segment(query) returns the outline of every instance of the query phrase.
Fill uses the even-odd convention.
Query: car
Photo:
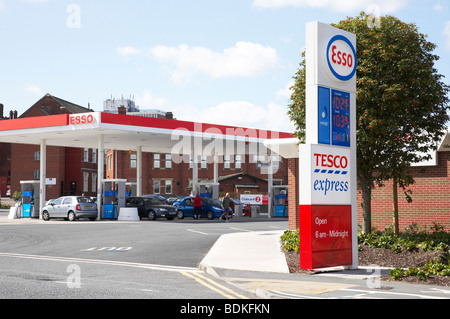
[[[175,206],[169,205],[164,204],[155,197],[151,196],[144,196],[142,197],[131,197],[127,198],[126,203],[126,207],[136,207],[138,210],[138,214],[140,218],[147,218],[150,220],[156,220],[156,218],[165,218],[168,220],[173,220],[177,215],[177,211]]]
[[[162,204],[168,204],[167,201],[167,200],[164,196],[157,194],[146,194],[148,195],[143,195],[140,197],[150,197],[158,199]]]
[[[206,217],[207,219],[211,220],[215,218],[220,218],[224,211],[224,209],[222,205],[219,201],[208,198],[202,198],[202,213],[200,217],[202,218]],[[190,197],[184,197],[180,202],[177,207],[178,212],[177,216],[180,220],[186,217],[193,217],[194,208],[193,203],[193,199]],[[233,217],[231,213],[229,217]]]
[[[53,218],[62,218],[67,219],[70,221],[74,221],[80,218],[88,218],[92,221],[96,221],[98,213],[97,210],[97,205],[90,197],[82,196],[64,196],[50,201],[43,207],[42,212],[42,216],[43,220],[47,221]]]

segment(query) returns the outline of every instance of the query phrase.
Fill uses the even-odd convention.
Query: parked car
[[[167,201],[166,197],[163,196],[158,194],[148,194],[146,195],[142,195],[142,197],[150,197],[158,199],[162,204],[168,204]]]
[[[138,214],[140,218],[147,218],[150,220],[154,220],[157,218],[166,218],[169,220],[173,220],[177,215],[176,207],[169,205],[164,204],[155,197],[151,196],[146,197],[131,197],[127,198],[126,203],[126,207],[136,207],[138,210]]]
[[[223,206],[219,201],[207,198],[202,198],[202,213],[200,217],[202,218],[206,217],[207,219],[211,220],[215,218],[220,218],[224,210]],[[177,216],[180,220],[186,217],[193,217],[194,208],[193,203],[193,199],[190,197],[184,197],[180,202],[177,208],[178,213]],[[233,217],[231,213],[229,217]]]
[[[88,218],[92,221],[97,220],[97,206],[95,202],[89,197],[81,196],[67,196],[52,200],[51,200],[43,207],[42,214],[43,219],[47,221],[53,218],[64,218],[70,221],[74,221],[80,218]]]

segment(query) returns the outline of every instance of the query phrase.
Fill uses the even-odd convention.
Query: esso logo
[[[354,77],[356,72],[357,64],[356,52],[354,47],[350,41],[345,37],[341,35],[335,35],[329,42],[327,48],[326,55],[328,66],[330,71],[334,77],[341,81],[348,81]]]
[[[316,162],[316,166],[319,167],[319,166],[324,167],[340,169],[346,169],[348,166],[348,158],[345,156],[336,156],[328,154],[314,154],[314,155]]]
[[[95,118],[93,115],[89,114],[89,115],[84,114],[82,115],[71,115],[70,117],[69,124],[72,125],[91,124],[95,122]]]

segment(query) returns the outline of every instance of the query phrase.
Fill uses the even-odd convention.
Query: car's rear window
[[[77,197],[78,204],[79,203],[94,203],[94,201],[89,197]]]

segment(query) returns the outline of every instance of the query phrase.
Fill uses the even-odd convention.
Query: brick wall
[[[295,159],[288,159],[288,200],[289,207],[288,209],[289,227],[290,230],[294,230],[299,229],[299,184],[298,177],[299,179],[299,174],[298,170],[299,160],[294,158]]]
[[[412,190],[412,203],[408,203],[402,190],[398,190],[399,214],[400,232],[413,223],[417,223],[421,229],[428,229],[433,226],[433,222],[437,222],[447,230],[450,230],[450,178],[448,174],[450,166],[450,152],[438,152],[438,166],[414,167],[411,172],[416,183],[408,188]],[[380,229],[390,225],[393,221],[392,181],[388,181],[383,188],[375,188],[372,193],[372,225]],[[358,223],[362,225],[362,208],[358,204]],[[361,194],[358,191],[358,203],[362,203]]]
[[[412,202],[408,203],[402,190],[398,190],[400,232],[415,222],[421,229],[429,230],[433,223],[437,222],[448,231],[450,230],[450,152],[438,152],[438,166],[415,167],[410,170],[416,184],[410,186],[412,193]],[[386,181],[384,187],[376,188],[372,191],[372,226],[382,229],[393,223],[393,214],[392,181]],[[288,175],[289,183],[289,229],[298,229],[298,186],[297,182],[298,176],[298,159],[293,159],[289,161],[289,171]],[[361,192],[358,190],[358,224],[362,226],[362,199]]]

